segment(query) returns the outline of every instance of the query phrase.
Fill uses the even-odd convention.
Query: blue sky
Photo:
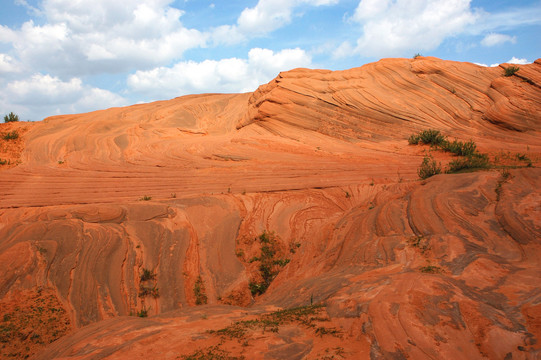
[[[489,66],[505,62],[531,63],[541,56],[541,0],[507,1],[497,0],[177,0],[0,0],[0,116],[14,110],[22,119],[36,121],[52,115],[83,112],[204,92],[248,92],[273,79],[279,72],[298,67],[338,70],[356,67],[386,57],[411,57],[417,53],[458,61],[467,61]]]

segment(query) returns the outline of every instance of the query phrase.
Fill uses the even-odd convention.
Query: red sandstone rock
[[[539,191],[541,140],[541,62],[521,66],[516,76],[503,77],[503,68],[490,68],[423,57],[415,59],[387,59],[355,69],[337,72],[299,69],[284,73],[252,94],[225,95],[207,94],[76,115],[56,116],[28,126],[11,155],[22,163],[0,173],[0,300],[16,296],[29,303],[34,288],[53,289],[69,317],[72,333],[51,344],[33,347],[36,358],[174,359],[200,351],[247,359],[398,358],[535,358],[541,351],[539,292],[541,244],[541,195]],[[408,146],[408,135],[432,127],[452,139],[474,140],[480,149],[501,163],[524,165],[506,174],[496,170],[459,174],[445,174],[418,181],[417,170],[428,146]],[[277,332],[251,327],[243,337],[230,339],[206,331],[225,328],[235,321],[252,320],[277,309],[314,304],[325,304],[312,327],[295,320],[279,325]],[[261,281],[260,269],[263,243],[256,238],[265,231],[273,231],[283,265],[273,265],[279,273],[263,295],[251,296],[249,282]],[[434,150],[437,160],[447,164],[454,157]],[[532,168],[515,158],[517,153],[531,159]],[[147,310],[149,318],[128,317]],[[144,280],[145,269],[157,276]]]

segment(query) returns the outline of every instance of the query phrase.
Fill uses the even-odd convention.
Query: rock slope
[[[19,140],[1,140],[3,150],[17,166],[0,166],[0,298],[8,305],[15,301],[37,310],[43,290],[60,314],[50,321],[51,311],[35,311],[33,321],[45,320],[58,328],[56,339],[42,336],[51,329],[24,330],[3,324],[0,351],[4,358],[15,358],[24,352],[4,345],[13,338],[24,338],[35,358],[120,359],[212,357],[258,359],[391,359],[488,358],[529,359],[541,355],[541,266],[541,194],[539,190],[541,142],[541,60],[522,66],[514,76],[503,76],[503,64],[498,69],[421,57],[414,59],[387,59],[355,69],[337,72],[301,69],[283,73],[253,93],[198,95],[83,114],[52,117],[35,124],[20,124]],[[438,175],[421,182],[416,173],[426,151],[445,164],[454,157],[425,146],[408,146],[407,136],[427,128],[438,129],[452,139],[473,140],[498,168],[480,172]],[[0,315],[19,319],[11,304]]]

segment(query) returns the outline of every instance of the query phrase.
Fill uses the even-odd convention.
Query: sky
[[[0,0],[0,117],[12,111],[25,121],[37,121],[53,115],[85,112],[152,101],[169,99],[188,94],[249,92],[270,81],[281,72],[300,67],[339,70],[352,68],[388,57],[412,57],[416,54],[492,66],[502,63],[529,64],[541,56],[541,0],[194,0]]]

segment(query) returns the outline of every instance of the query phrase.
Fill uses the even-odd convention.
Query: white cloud
[[[476,35],[488,32],[501,31],[506,31],[521,27],[532,25],[537,25],[541,24],[541,7],[539,3],[535,4],[519,6],[514,6],[498,12],[489,13],[480,9],[476,14],[478,15],[478,21],[472,26],[468,28],[467,32]]]
[[[303,5],[314,6],[321,6],[338,4],[339,0],[259,0],[257,4],[252,8],[245,8],[238,18],[236,25],[227,25],[216,28],[212,36],[215,43],[223,43],[228,44],[243,41],[250,37],[263,36],[284,26],[291,23],[294,9],[299,6]]]
[[[512,64],[520,64],[522,65],[527,64],[531,64],[531,62],[524,58],[520,59],[515,57],[512,57],[510,60],[505,62],[505,63]],[[475,64],[480,66],[489,67],[487,64],[481,63],[475,63]],[[490,67],[496,67],[500,65],[499,63],[493,63],[495,64],[491,64]]]
[[[485,67],[496,67],[500,65],[498,64],[491,64],[490,66],[488,65],[487,64],[474,62],[474,64]]]
[[[138,71],[128,78],[128,86],[132,91],[146,94],[155,98],[167,98],[194,93],[217,92],[246,92],[255,90],[258,86],[269,81],[278,75],[280,71],[287,70],[298,67],[307,67],[311,65],[311,58],[303,49],[286,49],[276,53],[267,49],[255,48],[250,50],[247,59],[232,58],[219,60],[206,60],[201,62],[187,61],[180,62],[171,67],[161,67],[146,71]]]
[[[427,51],[435,49],[447,38],[462,32],[477,19],[470,7],[471,0],[418,0],[414,1],[406,0],[361,0],[351,20],[362,25],[362,36],[358,39],[356,51],[364,56],[378,57],[411,55],[412,52]]]
[[[520,64],[524,65],[525,64],[530,64],[531,62],[524,58],[520,59],[521,58],[512,57],[511,59],[507,61],[507,63],[512,64]]]
[[[66,113],[84,112],[116,106],[127,105],[127,101],[120,96],[109,91],[84,85],[80,78],[73,78],[68,81],[64,81],[50,75],[36,74],[28,78],[3,84],[0,88],[0,113],[6,113],[10,111],[16,111],[25,119],[40,120],[51,115]]]
[[[2,74],[17,73],[21,71],[21,65],[14,59],[10,56],[9,55],[0,53],[0,74]]]
[[[503,44],[507,42],[514,43],[512,44],[516,43],[516,37],[503,34],[495,33],[491,33],[487,35],[481,40],[481,45],[488,47],[490,47]]]
[[[46,21],[43,25],[37,25],[31,20],[23,24],[19,30],[0,26],[0,41],[13,44],[13,54],[30,67],[65,77],[79,76],[101,72],[116,73],[136,68],[149,68],[181,58],[186,50],[207,45],[207,35],[197,30],[184,27],[180,21],[183,12],[169,6],[170,0],[153,0],[142,3],[138,0],[113,1],[107,0],[95,0],[91,2],[66,0],[44,0],[40,8]]]

